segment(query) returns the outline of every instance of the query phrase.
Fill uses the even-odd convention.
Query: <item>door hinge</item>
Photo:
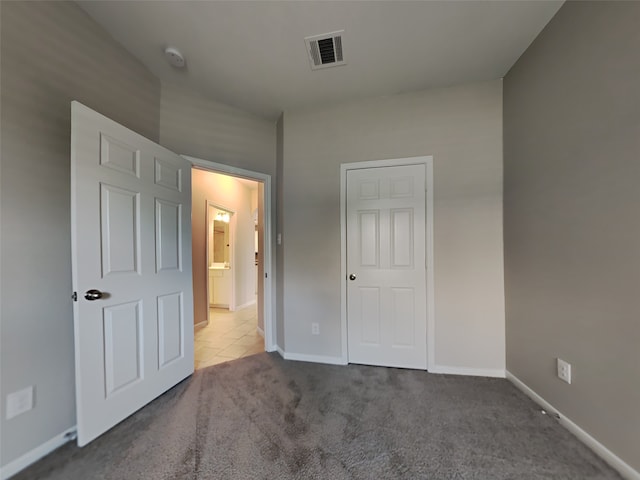
[[[71,295],[72,300],[77,302],[77,292],[73,292],[72,297]]]
[[[269,273],[265,272],[265,278],[268,278],[268,274]]]

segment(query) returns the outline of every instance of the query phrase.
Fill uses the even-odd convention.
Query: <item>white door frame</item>
[[[426,290],[427,314],[427,371],[431,370],[435,365],[435,333],[434,282],[433,217],[433,156],[414,157],[345,163],[340,166],[340,214],[341,236],[341,319],[342,354],[342,364],[348,364],[347,300],[347,233],[346,202],[347,174],[349,170],[424,164],[426,173],[426,217],[425,221],[426,235],[426,272],[427,286]]]
[[[271,194],[272,190],[271,175],[265,174],[185,155],[180,155],[199,169],[253,180],[264,184],[264,238],[263,253],[265,278],[264,279],[264,310],[263,315],[264,321],[265,349],[268,353],[276,350],[276,336],[274,319],[275,297],[274,285],[275,277],[275,271],[272,267],[275,254],[272,236],[273,228],[272,224],[273,220]]]

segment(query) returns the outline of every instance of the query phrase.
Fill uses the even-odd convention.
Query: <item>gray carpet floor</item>
[[[592,452],[506,380],[431,374],[427,372],[353,365],[333,366],[281,360],[278,355],[266,353],[202,369],[83,449],[69,443],[16,476],[14,480],[31,479],[81,480],[93,479],[385,479],[612,479],[621,478]]]

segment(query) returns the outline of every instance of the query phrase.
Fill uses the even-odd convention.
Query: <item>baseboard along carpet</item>
[[[17,479],[85,480],[90,479],[270,479],[614,479],[621,478],[597,456],[505,379],[436,375],[418,371],[353,365],[335,366],[282,360],[278,355],[265,353],[202,369],[86,447],[67,444],[13,478]]]

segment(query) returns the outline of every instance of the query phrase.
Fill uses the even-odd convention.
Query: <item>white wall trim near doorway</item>
[[[456,367],[437,365],[431,364],[429,368],[429,373],[459,375],[470,376],[492,377],[496,378],[505,378],[505,370],[501,369],[485,369],[462,367]]]
[[[433,187],[434,183],[433,174],[433,156],[414,157],[345,163],[340,165],[340,214],[341,236],[341,277],[340,281],[341,295],[341,364],[348,364],[347,299],[346,295],[347,287],[347,225],[346,210],[347,172],[351,170],[424,164],[426,172],[426,217],[425,221],[426,235],[426,268],[427,290],[426,294],[427,308],[427,363],[426,367],[429,372],[435,364],[435,310],[434,301],[435,297],[434,280],[433,221]]]
[[[266,276],[264,280],[264,316],[265,350],[271,352],[276,350],[275,313],[275,269],[273,268],[275,255],[274,243],[272,237],[274,216],[272,210],[272,186],[271,175],[222,164],[186,155],[181,155],[198,168],[209,171],[243,178],[263,183],[264,187],[264,243],[263,247],[264,253],[264,269]]]
[[[307,354],[295,353],[283,352],[279,350],[279,352],[285,360],[289,360],[306,362],[326,364],[337,365],[345,365],[347,364],[342,357],[338,357],[319,355],[311,355]]]
[[[256,300],[254,299],[237,306],[236,305],[236,310],[241,310],[248,307],[253,305],[256,304]]]
[[[0,470],[0,480],[6,480],[26,468],[71,440],[75,439],[76,431],[76,425],[69,428],[45,442],[5,465]]]

